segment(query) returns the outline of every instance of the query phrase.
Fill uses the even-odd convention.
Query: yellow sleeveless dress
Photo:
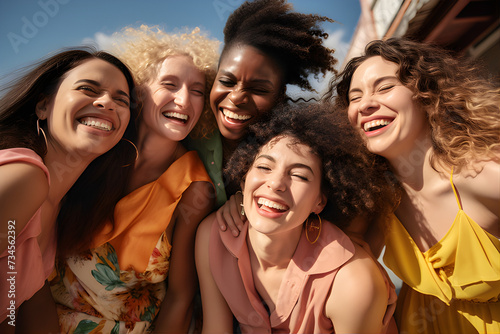
[[[425,252],[421,252],[399,220],[394,216],[390,223],[384,258],[385,263],[404,283],[399,295],[395,316],[400,333],[500,333],[500,241],[494,236],[484,230],[463,211],[451,175],[450,182],[456,197],[459,209],[451,228],[442,239]]]

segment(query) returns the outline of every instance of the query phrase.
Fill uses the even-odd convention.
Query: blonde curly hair
[[[368,44],[363,55],[350,60],[341,74],[330,82],[329,92],[324,98],[331,101],[335,96],[335,103],[339,110],[347,110],[349,105],[348,92],[353,74],[360,64],[370,57],[379,56],[399,66],[398,77],[403,84],[414,92],[414,97],[426,112],[430,126],[433,148],[432,162],[439,162],[458,171],[462,168],[483,160],[500,160],[500,89],[493,79],[485,80],[480,75],[481,71],[473,60],[453,55],[442,48],[401,38],[392,38],[386,41],[378,40]],[[334,96],[335,89],[338,94]]]
[[[127,27],[121,31],[113,34],[114,43],[110,50],[129,66],[139,87],[147,83],[157,75],[163,61],[169,56],[184,55],[191,57],[195,66],[205,74],[206,82],[206,88],[204,108],[199,120],[190,135],[196,138],[207,137],[217,126],[210,107],[209,94],[216,76],[219,57],[220,42],[214,39],[210,39],[202,33],[198,27],[191,31],[178,33],[167,33],[157,26],[150,27],[142,24],[139,28]]]

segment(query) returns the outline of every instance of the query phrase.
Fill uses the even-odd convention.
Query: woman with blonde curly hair
[[[402,200],[391,221],[385,241],[386,245],[385,262],[404,282],[399,298],[396,317],[400,331],[405,333],[482,332],[500,332],[500,240],[500,89],[492,83],[479,77],[480,70],[467,59],[454,57],[440,48],[403,39],[395,39],[368,43],[363,55],[350,61],[337,81],[331,81],[330,99],[336,89],[336,105],[346,111],[351,123],[361,131],[370,151],[384,157],[392,169],[393,175],[404,190]],[[380,249],[378,242],[373,242],[374,249]]]
[[[92,238],[92,243],[85,248],[63,254],[51,283],[52,292],[57,303],[62,333],[70,332],[143,333],[147,331],[186,333],[189,329],[197,285],[194,257],[194,240],[197,225],[212,210],[215,196],[211,180],[196,152],[187,150],[180,142],[198,125],[197,133],[201,134],[211,126],[206,120],[198,121],[202,114],[209,115],[208,95],[215,76],[219,42],[205,37],[197,28],[190,33],[168,34],[160,29],[142,26],[138,29],[128,28],[115,36],[120,43],[114,51],[130,68],[137,82],[137,93],[140,112],[137,133],[137,158],[133,166],[133,171],[126,184],[126,195],[116,205],[113,219],[107,222]]]

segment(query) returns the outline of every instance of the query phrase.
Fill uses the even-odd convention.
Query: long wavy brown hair
[[[415,100],[425,109],[430,126],[433,146],[433,162],[440,162],[449,167],[455,167],[457,171],[461,168],[479,160],[498,160],[500,156],[500,88],[496,79],[481,77],[482,69],[478,63],[469,58],[453,54],[439,47],[402,38],[392,38],[386,41],[378,40],[368,43],[363,54],[350,60],[340,75],[330,81],[328,93],[323,97],[327,100],[335,99],[335,104],[338,110],[347,110],[349,105],[348,94],[352,77],[357,68],[367,59],[374,56],[379,56],[398,65],[399,69],[397,75],[402,84],[412,90]]]

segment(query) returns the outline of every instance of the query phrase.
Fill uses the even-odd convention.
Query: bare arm
[[[25,163],[12,163],[0,166],[0,253],[6,249],[8,245],[9,226],[18,235],[36,212],[41,207],[47,196],[49,188],[47,177],[40,167]],[[9,221],[15,221],[15,223],[9,223]]]
[[[209,262],[209,243],[211,226],[216,218],[216,214],[214,213],[209,216],[201,223],[196,236],[196,266],[200,282],[201,295],[203,311],[203,326],[202,333],[206,334],[211,333],[221,334],[233,332],[232,323],[233,319],[231,311],[224,298],[220,292],[211,274]]]
[[[366,333],[381,333],[383,325],[383,319],[387,308],[388,294],[382,274],[373,259],[359,246],[355,244],[356,250],[354,257],[340,269],[335,280],[329,297],[327,302],[326,311],[327,316],[331,319],[336,333],[357,333],[361,334]]]
[[[244,222],[246,222],[246,216],[241,214],[242,213],[242,209],[241,205],[243,201],[243,198],[241,192],[237,192],[236,194],[231,196],[228,201],[217,210],[217,220],[220,225],[220,229],[224,231],[228,228],[232,231],[231,232],[235,237],[239,235],[239,233],[243,227]]]
[[[194,182],[184,194],[174,214],[175,224],[172,241],[172,252],[170,260],[170,267],[168,277],[168,288],[155,324],[155,332],[168,333],[187,333],[190,324],[192,312],[192,305],[197,288],[197,280],[194,255],[195,240],[196,230],[201,220],[212,211],[214,202],[210,195],[210,189],[211,185],[205,182]]]

